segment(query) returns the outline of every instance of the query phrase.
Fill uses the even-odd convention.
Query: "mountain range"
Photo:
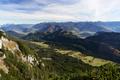
[[[120,32],[120,22],[64,22],[62,23],[53,22],[49,23],[45,23],[31,24],[11,24],[3,25],[2,24],[1,29],[7,32],[9,32],[9,30],[12,34],[12,31],[15,35],[15,33],[18,34],[26,35],[30,33],[33,33],[38,31],[39,32],[53,32],[59,29],[63,29],[64,31],[68,31],[74,33],[74,35],[77,35],[78,37],[85,38],[89,36],[93,35],[97,32],[102,32],[100,31],[109,32]]]

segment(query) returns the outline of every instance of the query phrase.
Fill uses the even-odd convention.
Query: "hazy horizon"
[[[21,24],[19,25],[24,24],[34,24],[32,25],[43,23],[77,23],[84,22],[82,23],[87,22],[93,22],[91,23],[100,22],[120,22],[120,21],[45,21],[41,22],[37,22],[29,23],[30,22],[26,23],[22,22],[24,23],[20,22],[22,23],[17,22],[19,23],[16,22],[12,23],[7,22],[9,23],[1,23],[0,25],[10,25],[15,24],[13,25],[17,25]]]

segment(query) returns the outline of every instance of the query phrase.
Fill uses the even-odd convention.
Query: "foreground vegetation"
[[[0,80],[120,80],[120,65],[109,61],[99,66],[95,66],[88,64],[89,60],[87,63],[85,62],[81,59],[77,58],[78,54],[76,57],[73,52],[72,54],[73,56],[66,54],[63,53],[68,49],[64,46],[64,47],[58,45],[58,46],[52,43],[52,45],[44,44],[43,42],[39,44],[39,43],[25,41],[19,40],[14,39],[17,43],[23,55],[27,56],[30,55],[34,56],[37,60],[39,64],[33,64],[35,65],[30,64],[27,62],[23,62],[23,61],[19,59],[19,57],[13,54],[9,51],[3,48],[2,50],[1,48],[1,52],[3,52],[6,56],[5,60],[4,60],[7,67],[8,67],[9,71],[10,72],[6,73],[5,72],[1,70],[0,73]],[[56,50],[56,47],[59,50],[63,50],[63,52],[59,51]],[[89,57],[87,57],[88,60],[88,58],[92,59]],[[75,51],[71,50],[74,52],[77,52]]]

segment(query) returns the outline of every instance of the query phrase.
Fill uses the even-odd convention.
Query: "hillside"
[[[100,32],[96,33],[96,35],[86,38],[86,40],[96,41],[97,42],[105,43],[114,47],[118,49],[120,49],[120,42],[119,44],[120,40],[120,33],[110,32]]]
[[[0,73],[1,77],[0,78],[2,80],[93,80],[114,79],[118,80],[120,79],[119,76],[115,76],[118,75],[120,75],[119,70],[119,64],[106,60],[105,60],[84,54],[82,52],[74,50],[72,50],[66,46],[57,44],[51,42],[41,41],[37,42],[25,41],[9,37],[4,32],[0,32],[1,36],[0,42],[1,52],[0,63],[1,61],[0,70],[1,70]],[[114,75],[110,75],[114,73]]]
[[[49,41],[54,43],[52,44],[56,44],[56,43],[67,47],[68,48],[73,50],[77,50],[84,53],[84,54],[91,55],[96,57],[101,58],[108,60],[109,60],[120,63],[120,54],[119,47],[120,49],[119,44],[119,33],[107,32],[103,32],[103,34],[101,33],[100,37],[99,35],[95,35],[87,38],[85,39],[78,38],[78,37],[69,32],[65,31],[64,32],[61,28],[61,30],[56,31],[52,33],[42,34],[39,32],[30,34],[24,37],[23,38],[23,39],[35,41],[40,41],[44,40]],[[111,34],[112,35],[107,35],[107,34]],[[103,40],[104,42],[101,41]]]

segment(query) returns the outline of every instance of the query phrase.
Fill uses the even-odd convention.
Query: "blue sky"
[[[120,0],[0,0],[0,24],[11,23],[33,23],[46,22],[50,22],[57,21],[55,22],[73,21],[108,21],[120,21]]]

